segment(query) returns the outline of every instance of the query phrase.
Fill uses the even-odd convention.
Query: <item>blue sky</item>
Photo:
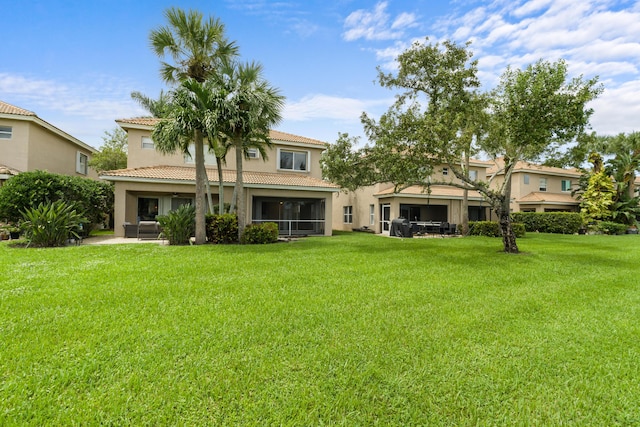
[[[148,32],[165,23],[164,10],[172,6],[196,10],[220,18],[226,25],[227,37],[238,42],[242,59],[262,62],[266,78],[288,98],[279,130],[331,142],[335,141],[339,132],[363,135],[359,117],[363,111],[377,117],[393,102],[394,93],[375,84],[377,65],[388,71],[394,69],[394,58],[414,41],[428,37],[434,42],[448,39],[461,43],[471,40],[474,56],[478,61],[484,90],[492,89],[507,66],[522,68],[542,58],[550,60],[567,59],[571,75],[598,76],[606,91],[594,103],[593,129],[600,134],[640,131],[640,1],[632,0],[411,0],[279,0],[183,0],[179,2],[162,0],[0,0],[3,19],[0,71],[0,100],[33,111],[45,120],[96,148],[101,145],[103,132],[114,128],[116,119],[145,114],[129,96],[133,90],[155,97],[166,86],[159,77],[159,60],[149,49]]]

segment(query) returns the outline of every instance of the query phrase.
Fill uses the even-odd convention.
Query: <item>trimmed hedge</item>
[[[272,222],[264,222],[266,223],[252,224],[248,225],[245,229],[245,231],[242,237],[242,243],[247,244],[264,244],[277,242],[279,232],[277,224]]]
[[[227,244],[238,243],[238,226],[237,215],[228,213],[220,215],[206,215],[206,231],[207,239],[210,243],[223,244]]]
[[[580,213],[574,212],[516,212],[511,214],[514,221],[525,225],[526,232],[538,232],[562,234],[576,234],[583,226],[583,219]]]
[[[626,233],[627,225],[609,221],[599,221],[595,226],[595,230],[604,234],[609,235],[622,235]]]
[[[478,221],[476,222],[469,222],[469,235],[475,236],[496,237],[500,237],[502,236],[498,222],[490,221]],[[511,225],[514,232],[517,238],[525,237],[525,228],[524,224],[513,222]]]

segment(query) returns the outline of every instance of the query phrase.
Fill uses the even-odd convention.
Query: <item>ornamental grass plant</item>
[[[329,238],[309,238],[271,245],[209,245],[197,246],[127,245],[80,246],[46,249],[20,249],[0,243],[0,425],[563,425],[638,425],[640,421],[640,286],[637,276],[640,247],[639,236],[529,234],[518,241],[522,255],[505,254],[496,238],[396,239],[361,233],[345,233]]]

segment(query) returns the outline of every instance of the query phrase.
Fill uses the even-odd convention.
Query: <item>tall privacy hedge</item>
[[[583,225],[583,221],[582,217],[579,213],[573,212],[516,212],[511,214],[514,222],[523,223],[527,232],[540,232],[562,234],[574,234],[578,232]]]
[[[21,212],[61,200],[86,218],[90,223],[95,224],[101,223],[104,219],[104,215],[113,212],[114,194],[113,186],[108,183],[81,177],[61,175],[43,171],[22,172],[8,180],[0,189],[0,221],[18,222],[23,217]]]

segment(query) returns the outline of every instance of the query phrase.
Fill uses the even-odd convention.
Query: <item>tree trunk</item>
[[[216,156],[217,170],[218,168],[219,194],[219,207],[218,214],[220,215],[224,214],[224,187],[223,178],[222,163],[222,159]]]
[[[236,204],[237,202],[238,232],[238,239],[241,240],[246,224],[246,206],[244,193],[243,176],[243,153],[242,140],[240,139],[235,141],[236,155],[236,170],[237,174],[236,181],[237,196]]]
[[[505,176],[508,181],[505,185],[504,195],[499,207],[496,209],[498,217],[500,228],[502,235],[503,245],[505,253],[510,253],[517,254],[519,251],[516,241],[516,237],[511,225],[510,212],[511,178],[511,174],[507,173],[507,169],[505,169]],[[513,166],[506,166],[506,168],[509,168]]]
[[[204,161],[204,149],[203,136],[200,131],[195,131],[194,137],[195,149],[196,181],[195,210],[196,217],[195,220],[195,244],[204,244],[206,241],[206,233],[205,210],[206,196],[205,191],[207,176]]]
[[[469,223],[468,200],[468,189],[465,188],[463,191],[462,208],[462,215],[461,234],[467,237],[469,230]],[[469,156],[467,151],[464,156],[465,168],[464,170],[467,177],[469,177],[469,169],[470,161]]]
[[[205,167],[205,172],[206,180],[205,178],[206,189],[207,201],[208,211],[210,214],[214,214],[212,198],[211,192],[210,181],[209,183],[208,173],[206,173],[206,165]]]

